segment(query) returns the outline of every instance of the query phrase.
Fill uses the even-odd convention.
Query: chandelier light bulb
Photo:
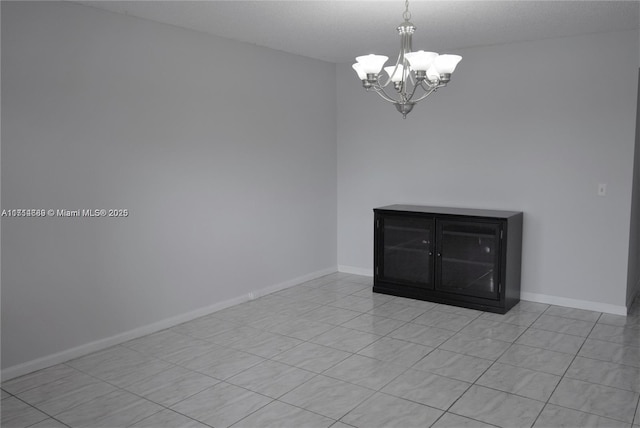
[[[404,74],[404,66],[400,64],[397,65],[384,67],[385,72],[388,74],[392,82],[401,82],[403,78]]]
[[[458,55],[450,55],[446,54],[444,55],[440,55],[435,59],[434,64],[436,68],[440,74],[451,74],[455,69],[457,65],[460,61],[462,57]]]
[[[357,74],[359,79],[362,80],[366,80],[366,73],[364,72],[360,63],[354,63],[352,66],[352,67]]]
[[[362,71],[366,74],[372,74],[376,75],[379,74],[382,68],[388,59],[388,57],[381,55],[370,54],[368,55],[356,57],[357,64],[360,64]]]
[[[439,78],[440,74],[436,68],[435,66],[430,66],[426,72],[426,74],[427,78],[431,81],[437,81]]]
[[[419,51],[406,53],[405,57],[408,61],[412,69],[416,71],[427,71],[432,64],[435,58],[438,57],[438,53],[432,52],[426,52],[421,50]]]

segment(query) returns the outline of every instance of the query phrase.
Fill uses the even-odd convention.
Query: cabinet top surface
[[[439,207],[415,205],[390,205],[373,209],[376,211],[414,212],[419,213],[470,216],[499,218],[507,218],[523,214],[521,212],[497,210],[476,209],[449,207]]]

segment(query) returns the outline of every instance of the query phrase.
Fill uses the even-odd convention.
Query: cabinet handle
[[[441,253],[437,253],[437,257],[442,257],[442,254]]]
[[[433,254],[430,250],[428,253],[429,256],[432,256]]]

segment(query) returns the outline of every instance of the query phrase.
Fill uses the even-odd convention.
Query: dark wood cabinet
[[[374,209],[374,292],[431,301],[499,313],[505,313],[520,300],[520,279],[523,213],[519,212],[401,205],[393,205]]]

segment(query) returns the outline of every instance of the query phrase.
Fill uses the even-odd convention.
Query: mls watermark
[[[72,218],[80,217],[85,218],[100,218],[104,217],[111,218],[121,218],[128,217],[130,213],[129,209],[105,209],[101,208],[95,209],[58,209],[2,209],[0,212],[0,217],[25,218],[40,218],[49,217]]]

